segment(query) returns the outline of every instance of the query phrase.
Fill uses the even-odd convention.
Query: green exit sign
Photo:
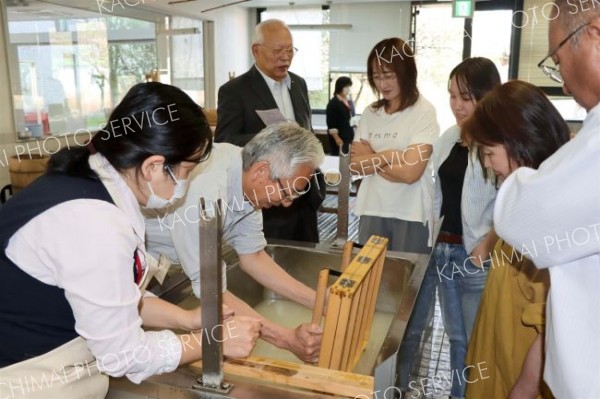
[[[458,18],[472,18],[474,11],[474,0],[453,0],[453,17]]]

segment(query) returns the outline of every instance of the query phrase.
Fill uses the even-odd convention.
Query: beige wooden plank
[[[326,316],[325,319],[324,329],[319,358],[318,366],[321,367],[329,368],[330,364],[336,331],[337,327],[341,304],[341,297],[330,292]]]
[[[340,269],[341,272],[344,272],[350,263],[351,262],[351,258],[353,246],[353,242],[351,241],[347,241],[344,246],[343,248],[342,259]]]
[[[333,344],[333,347],[329,369],[340,370],[341,361],[345,351],[349,350],[349,344],[347,334],[349,320],[352,301],[352,298],[346,297],[341,297],[341,305],[339,315],[338,324]]]
[[[319,276],[316,293],[316,297],[312,315],[312,323],[320,325],[323,313],[325,301],[327,287],[329,276],[329,269],[325,268],[320,271]]]
[[[353,398],[360,395],[372,398],[374,387],[374,377],[344,372],[261,357],[249,357],[245,359],[229,359],[225,361],[224,366],[225,377],[238,376],[254,379],[264,382],[279,384],[291,387],[312,390],[324,393]],[[192,364],[191,366],[202,367],[201,361]]]
[[[364,330],[368,327],[365,325],[366,313],[368,310],[367,303],[367,299],[369,296],[369,287],[367,283],[369,279],[367,277],[363,282],[361,289],[361,295],[359,299],[359,304],[356,319],[357,327],[354,339],[354,348],[353,355],[349,362],[348,367],[344,370],[347,371],[352,370],[362,355],[364,348],[362,345],[362,339],[364,336]]]
[[[377,261],[374,267],[373,274],[374,283],[373,288],[371,294],[371,298],[369,306],[368,316],[367,325],[368,323],[368,328],[365,335],[363,339],[363,346],[366,347],[370,338],[371,329],[373,318],[375,312],[376,304],[379,292],[381,279],[386,252],[385,248]]]
[[[348,337],[347,339],[350,343],[351,350],[344,354],[340,370],[346,371],[354,369],[354,355],[356,352],[356,344],[359,342],[358,337],[360,330],[360,322],[358,318],[360,307],[360,300],[363,294],[363,290],[361,286],[352,299],[352,307],[348,330]]]

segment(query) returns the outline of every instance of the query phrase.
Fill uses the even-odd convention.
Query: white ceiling
[[[221,8],[217,11],[203,12],[208,9],[221,6],[225,6],[240,0],[198,0],[175,4],[169,4],[172,0],[40,0],[6,0],[11,20],[22,19],[49,19],[68,18],[74,14],[78,17],[89,17],[91,12],[97,14],[100,10],[105,14],[128,16],[148,20],[156,20],[157,15],[169,15],[178,14],[201,19],[212,19],[216,12],[224,12],[227,8]],[[291,2],[289,0],[251,0],[243,3],[230,5],[229,7],[244,7],[249,8],[281,6],[289,6],[292,2],[296,6],[354,3],[367,3],[375,1],[361,0],[295,0]],[[409,1],[411,0],[376,0],[380,2]],[[82,13],[72,11],[78,8]]]
[[[285,0],[252,0],[239,5],[249,7],[287,6],[288,6],[292,3],[297,6],[308,5],[323,5],[334,4],[357,3],[383,2],[412,1],[410,0],[378,0],[374,1],[362,0],[333,0],[329,1],[325,0],[291,0],[293,1]],[[225,4],[239,0],[210,1],[198,0],[199,3],[214,3]]]
[[[326,5],[350,3],[388,2],[409,1],[412,0],[378,0],[374,1],[364,0],[286,0],[251,0],[242,3],[231,5],[231,7],[237,7],[256,8],[280,6],[289,6],[291,5],[300,7],[310,5]],[[238,0],[196,0],[194,1],[176,4],[171,6],[190,12],[202,15],[201,11],[211,8],[225,5],[237,2]],[[157,0],[153,3],[167,3],[173,0]]]
[[[226,6],[240,0],[197,0],[178,4],[168,5],[170,0],[156,0],[151,3],[147,2],[147,6],[157,6],[164,10],[167,9],[172,11],[176,10],[190,14],[202,18],[209,18],[216,11],[206,12],[204,13],[201,11],[217,7],[227,6],[218,10],[227,10],[227,7],[235,7],[256,8],[280,6],[288,6],[292,5],[298,7],[313,5],[321,5],[351,3],[367,3],[376,1],[360,0],[335,0],[331,1],[321,0],[252,0],[242,3]],[[409,1],[411,0],[378,0],[375,2],[388,2]]]

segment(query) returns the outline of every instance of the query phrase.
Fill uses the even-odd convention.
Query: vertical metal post
[[[215,64],[215,50],[216,44],[215,40],[214,23],[213,21],[203,21],[203,43],[204,79],[204,83],[203,87],[205,95],[205,99],[204,108],[217,108],[216,95]]]
[[[212,203],[214,216],[210,216],[207,212],[206,205],[204,198],[200,198],[199,203],[200,216],[199,220],[200,282],[201,291],[202,339],[202,376],[194,387],[203,389],[216,390],[220,392],[230,390],[231,386],[223,383],[223,325],[222,298],[221,235],[222,231],[221,216],[221,199],[216,204]]]
[[[350,146],[348,146],[348,152],[344,154],[341,147],[340,149],[339,164],[339,169],[341,176],[341,180],[338,186],[337,228],[336,239],[333,246],[339,247],[343,247],[348,238],[349,199],[350,187]]]

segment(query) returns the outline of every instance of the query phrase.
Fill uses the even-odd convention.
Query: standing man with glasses
[[[218,117],[215,135],[215,142],[228,142],[242,147],[268,124],[279,119],[294,121],[304,128],[312,131],[311,114],[306,83],[303,78],[288,71],[297,49],[293,45],[293,38],[287,26],[283,21],[272,19],[261,22],[256,26],[251,49],[255,63],[250,70],[220,87],[218,95]],[[276,207],[263,212],[265,237],[270,238],[314,242],[319,242],[317,223],[317,212],[325,196],[325,184],[322,174],[318,171],[312,178],[308,188],[308,193],[297,200],[288,208]],[[289,191],[290,187],[284,186],[279,190]]]
[[[600,300],[600,7],[593,7],[583,1],[555,0],[549,30],[549,55],[538,65],[549,78],[563,84],[563,91],[574,98],[588,113],[581,129],[575,138],[540,165],[539,169],[519,168],[501,186],[495,203],[494,222],[498,235],[515,248],[537,248],[523,255],[531,258],[539,268],[547,267],[550,273],[551,285],[547,305],[544,378],[556,398],[600,398]],[[555,66],[548,65],[551,59]]]

